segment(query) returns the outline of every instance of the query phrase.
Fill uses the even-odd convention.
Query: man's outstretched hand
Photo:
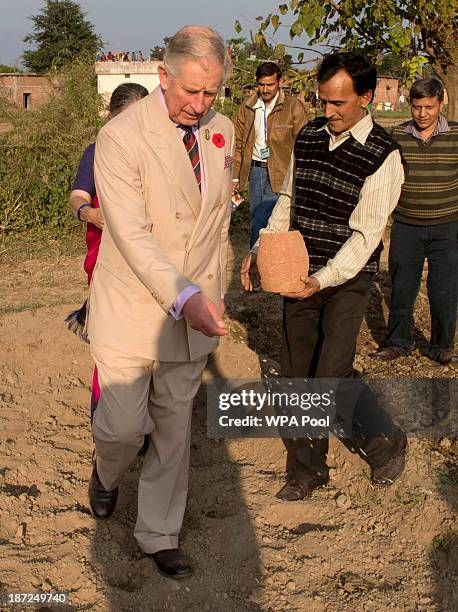
[[[252,291],[260,286],[260,277],[257,265],[257,254],[249,252],[243,259],[240,271],[240,275],[241,283],[243,287],[246,291]]]
[[[191,327],[209,337],[218,336],[223,336],[229,334],[222,319],[224,314],[219,312],[215,304],[201,293],[196,293],[189,298],[184,305],[182,311],[183,316]]]

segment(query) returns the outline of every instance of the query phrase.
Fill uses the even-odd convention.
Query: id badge
[[[270,149],[271,148],[267,147],[260,150],[260,155],[262,160],[267,160],[270,156]]]

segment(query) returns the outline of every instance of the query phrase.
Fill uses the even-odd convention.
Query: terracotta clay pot
[[[257,259],[257,264],[261,278],[261,283],[264,290],[269,292],[282,293],[298,292],[304,289],[304,283],[300,280],[300,276],[307,277],[309,268],[309,259],[304,239],[298,230],[274,233],[261,233]]]

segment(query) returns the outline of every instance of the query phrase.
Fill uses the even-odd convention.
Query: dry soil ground
[[[138,551],[132,534],[136,510],[136,484],[141,458],[135,462],[121,487],[119,505],[111,520],[100,524],[89,513],[86,490],[91,468],[92,443],[89,422],[91,362],[87,346],[63,327],[64,314],[83,300],[85,291],[80,240],[35,242],[8,241],[0,247],[0,420],[0,590],[14,592],[68,591],[71,610],[140,611],[144,610],[293,611],[434,610],[448,612],[458,609],[457,487],[456,446],[454,440],[411,440],[407,471],[391,488],[379,489],[370,485],[365,464],[333,440],[329,460],[331,467],[331,484],[304,501],[286,504],[273,497],[284,481],[284,450],[280,439],[211,440],[206,437],[204,384],[195,403],[189,499],[181,543],[195,562],[195,576],[178,584],[159,576],[151,561]],[[245,377],[277,374],[282,306],[276,295],[243,295],[234,273],[228,298],[228,324],[231,331],[205,373],[205,381],[214,376]],[[389,288],[385,271],[376,283],[359,340],[356,364],[365,376],[403,378],[435,377],[456,378],[457,369],[438,367],[422,355],[429,324],[426,296],[423,287],[416,308],[417,348],[412,356],[390,365],[377,364],[367,357],[383,337]],[[246,239],[240,231],[233,237],[231,270],[237,269]]]

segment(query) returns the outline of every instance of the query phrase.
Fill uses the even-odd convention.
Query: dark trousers
[[[357,339],[369,296],[372,274],[363,272],[341,286],[324,289],[306,300],[284,299],[283,340],[281,363],[282,376],[289,378],[337,378],[350,379],[356,377],[353,365]],[[403,435],[385,414],[368,388],[361,382],[365,388],[356,404],[351,407],[353,414],[350,419],[363,425],[353,437],[342,439],[346,446],[357,453],[375,469],[384,465],[388,462],[398,441],[395,436]],[[326,462],[329,443],[327,437],[318,439],[283,439],[287,452],[287,480],[295,479],[313,486],[326,483],[328,479],[328,469]],[[337,407],[344,406],[348,411],[348,403],[336,401]],[[349,414],[342,414],[342,420],[348,422]],[[372,433],[369,437],[361,434],[361,430]],[[342,384],[341,392],[345,395],[346,385]],[[379,430],[378,436],[374,431],[374,422]]]
[[[388,329],[387,345],[399,347],[407,354],[413,346],[413,342],[411,329],[414,305],[420,286],[424,262],[428,261],[427,289],[431,316],[431,332],[429,356],[434,358],[442,349],[453,349],[457,314],[458,280],[458,245],[457,241],[458,221],[438,225],[418,226],[395,222],[392,227],[389,257],[389,268],[392,284],[391,302]]]

